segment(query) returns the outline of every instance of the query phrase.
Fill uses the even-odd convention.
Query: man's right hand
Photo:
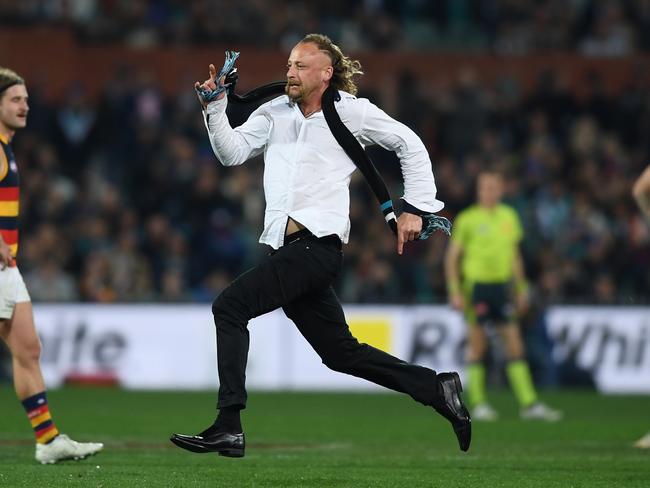
[[[464,299],[462,294],[460,293],[456,293],[451,295],[449,300],[451,305],[454,309],[459,311],[463,311],[464,307]]]
[[[217,96],[214,100],[208,101],[204,100],[199,91],[201,89],[209,91],[213,91],[217,89],[217,79],[216,81],[217,74],[215,66],[211,63],[209,66],[209,78],[202,83],[196,81],[194,87],[197,92],[197,96],[203,108],[206,109],[208,104],[212,101],[220,100],[226,95],[225,91]],[[225,76],[218,82],[223,83]]]
[[[13,258],[10,247],[4,241],[0,239],[0,269],[4,270],[8,266],[10,265],[13,260]]]

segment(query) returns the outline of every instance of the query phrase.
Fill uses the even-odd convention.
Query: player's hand
[[[406,212],[403,212],[397,220],[397,251],[398,255],[402,255],[405,242],[413,241],[417,239],[422,229],[422,219],[420,216]]]
[[[13,260],[13,256],[12,256],[10,247],[2,240],[0,243],[0,269],[4,270],[8,266],[10,265]]]
[[[196,81],[194,87],[197,92],[197,96],[203,108],[207,108],[208,103],[200,95],[198,90],[213,91],[217,89],[217,72],[215,67],[212,63],[209,66],[209,78],[202,83]],[[226,95],[225,91],[216,97],[213,101],[222,99]],[[225,76],[218,82],[222,85],[225,77]]]
[[[460,293],[455,293],[450,296],[449,302],[452,307],[452,308],[458,311],[463,311],[464,307],[464,299],[462,294]]]

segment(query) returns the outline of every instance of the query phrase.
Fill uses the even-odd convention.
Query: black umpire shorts
[[[490,323],[493,325],[503,325],[509,323],[513,320],[513,307],[510,298],[509,287],[508,283],[474,283],[471,292],[470,300],[475,322],[480,325],[484,325]]]

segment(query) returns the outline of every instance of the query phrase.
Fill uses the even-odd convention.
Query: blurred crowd
[[[196,96],[192,89],[165,98],[147,69],[123,67],[117,69],[97,100],[88,99],[82,83],[71,85],[66,96],[55,103],[46,102],[37,85],[29,85],[31,109],[27,129],[18,132],[13,143],[22,178],[20,265],[34,300],[110,302],[155,301],[211,301],[234,277],[257,262],[269,249],[257,243],[263,224],[262,161],[258,158],[238,167],[222,168],[211,151]],[[514,79],[506,78],[487,83],[468,65],[453,83],[441,84],[403,72],[393,91],[379,90],[367,79],[360,92],[419,133],[431,154],[440,198],[447,204],[444,214],[451,218],[474,199],[474,179],[481,167],[497,167],[507,176],[507,200],[518,209],[525,228],[524,257],[537,303],[639,303],[648,301],[650,252],[650,232],[629,195],[633,179],[650,160],[650,82],[641,68],[615,96],[604,92],[602,81],[595,72],[586,76],[582,97],[571,92],[561,76],[551,71],[542,74],[535,90],[525,95]],[[352,238],[345,250],[346,263],[337,290],[343,302],[372,303],[440,303],[446,300],[442,261],[447,239],[440,235],[409,246],[404,256],[397,258],[395,243],[365,182],[357,174],[352,183]],[[401,195],[401,172],[394,154],[371,148],[371,154],[395,196]],[[243,121],[251,107],[228,107],[234,124]]]
[[[338,40],[350,50],[398,50],[403,49],[472,50],[505,54],[522,54],[550,50],[569,50],[595,56],[619,56],[650,49],[650,0],[324,0],[303,1],[291,0],[20,0],[0,0],[0,25],[19,25],[58,24],[72,28],[83,42],[125,42],[133,47],[210,43],[244,44],[270,48],[289,48],[307,32],[322,32]]]

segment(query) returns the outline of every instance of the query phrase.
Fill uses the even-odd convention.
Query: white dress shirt
[[[350,203],[349,187],[351,176],[356,167],[332,135],[321,110],[305,118],[298,106],[283,95],[264,104],[254,111],[244,124],[234,129],[230,125],[226,115],[227,97],[210,103],[204,113],[206,125],[213,151],[224,166],[238,165],[264,152],[264,187],[266,202],[264,229],[259,241],[278,249],[283,243],[288,217],[303,225],[317,237],[336,234],[344,244],[348,242],[350,227],[349,213]],[[436,198],[436,188],[430,160],[424,144],[412,130],[390,117],[383,111],[366,99],[359,99],[341,90],[341,99],[335,105],[342,121],[362,145],[377,144],[396,153],[401,165],[405,190],[403,198],[410,204],[422,211],[434,213],[442,209],[444,204]]]

